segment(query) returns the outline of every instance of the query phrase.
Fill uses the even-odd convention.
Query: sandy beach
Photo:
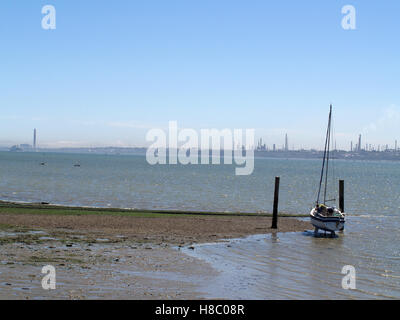
[[[214,241],[218,239],[235,238],[253,234],[260,234],[274,232],[302,231],[311,226],[307,223],[293,218],[280,217],[277,231],[271,228],[271,218],[265,217],[242,216],[238,217],[231,216],[193,215],[168,216],[156,218],[152,217],[133,217],[106,215],[51,215],[21,214],[13,214],[1,213],[0,218],[0,224],[20,227],[44,229],[51,234],[63,230],[71,230],[77,232],[84,232],[89,238],[106,236],[123,235],[130,240],[142,242],[177,244],[183,244]]]
[[[270,229],[271,221],[270,217],[242,216],[185,215],[154,217],[137,217],[106,215],[67,215],[16,213],[6,213],[3,208],[0,218],[0,299],[200,299],[204,296],[202,291],[206,283],[211,281],[218,273],[206,263],[180,252],[181,247],[191,248],[192,244],[207,242],[223,241],[222,239],[238,238],[253,234],[264,234],[272,232],[303,231],[311,226],[307,223],[294,218],[280,218],[278,231]],[[44,290],[41,286],[41,268],[49,264],[56,268],[57,290]]]

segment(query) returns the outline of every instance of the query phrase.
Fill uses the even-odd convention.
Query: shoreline
[[[255,234],[263,234],[279,232],[303,231],[311,226],[308,222],[301,221],[293,217],[279,217],[278,230],[270,229],[272,219],[268,216],[230,215],[183,214],[140,212],[83,210],[79,208],[69,209],[40,208],[32,205],[28,208],[15,205],[8,207],[2,202],[0,208],[0,299],[166,299],[203,299],[206,295],[207,285],[214,282],[219,273],[209,263],[185,254],[185,250],[196,250],[193,244],[223,241]],[[41,267],[51,264],[57,269],[57,290],[43,290],[41,286],[42,276]]]
[[[158,214],[189,215],[213,215],[236,216],[251,216],[272,217],[272,213],[266,212],[254,212],[212,211],[177,210],[167,209],[147,209],[125,208],[102,207],[90,206],[69,205],[33,202],[0,200],[0,210],[3,208],[40,209],[69,210],[72,215],[74,210],[83,211],[89,214],[89,213],[94,212],[98,214],[103,213],[114,213],[124,215],[141,213]],[[307,217],[310,215],[303,213],[298,213],[296,214],[283,212],[279,212],[279,217]]]
[[[84,232],[92,238],[96,236],[110,236],[121,235],[132,241],[175,244],[180,245],[203,242],[212,242],[219,239],[241,238],[248,235],[278,232],[301,231],[311,226],[308,222],[301,221],[292,216],[279,216],[278,229],[270,229],[272,219],[270,215],[252,214],[214,213],[159,211],[124,210],[112,208],[103,210],[78,207],[67,207],[37,204],[20,204],[0,202],[0,225],[28,228],[37,228],[56,235],[59,230],[67,230],[77,232]]]

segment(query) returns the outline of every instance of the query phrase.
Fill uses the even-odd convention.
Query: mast
[[[330,105],[330,110],[328,124],[328,135],[327,139],[328,143],[327,150],[326,169],[325,179],[324,192],[324,204],[326,204],[326,197],[327,187],[328,177],[329,159],[330,151],[331,125],[331,119],[332,109],[332,105]]]
[[[327,130],[326,135],[324,151],[323,160],[320,179],[318,194],[317,199],[317,204],[319,204],[319,201],[324,173],[325,169],[326,170],[325,177],[324,200],[324,205],[326,201],[326,191],[327,185],[328,167],[329,155],[330,139],[331,119],[332,109],[332,105],[330,105],[330,110],[329,114]],[[327,163],[326,168],[325,167],[325,162]]]

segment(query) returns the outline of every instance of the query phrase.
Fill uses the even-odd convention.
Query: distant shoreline
[[[54,153],[77,154],[113,155],[145,155],[147,149],[142,147],[125,147],[97,147],[95,148],[39,148],[34,151],[31,149],[13,151],[9,151],[9,148],[0,148],[0,152],[23,153]],[[388,161],[400,161],[400,150],[389,149],[384,151],[367,151],[363,150],[359,151],[332,150],[330,156],[335,159],[350,160]],[[260,158],[287,159],[323,159],[323,151],[311,149],[312,150],[278,150],[274,151],[270,150],[254,150],[254,158]]]

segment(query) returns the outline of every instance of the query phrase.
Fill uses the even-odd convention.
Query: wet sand
[[[154,218],[96,215],[53,215],[13,214],[1,213],[0,218],[0,299],[202,299],[205,284],[211,283],[218,274],[209,264],[181,252],[180,248],[192,249],[191,244],[202,242],[212,242],[227,238],[237,238],[252,234],[262,234],[271,232],[271,219],[267,217],[181,216]],[[41,286],[41,281],[44,275],[41,271],[42,267],[49,264],[56,268],[57,290],[44,290]],[[308,223],[292,218],[280,218],[278,231],[302,231],[310,227]]]
[[[75,244],[71,247],[58,243],[45,242],[32,245],[10,244],[1,246],[0,261],[0,299],[128,299],[198,299],[202,298],[202,292],[198,290],[202,283],[209,282],[217,273],[205,263],[171,248],[156,247],[147,245],[107,244]],[[56,290],[44,290],[40,284],[45,275],[40,272],[45,265],[53,265],[56,269]]]
[[[293,218],[279,218],[278,230],[271,229],[271,218],[247,216],[236,217],[187,215],[188,216],[168,216],[156,218],[150,217],[133,217],[106,215],[48,215],[22,214],[13,214],[1,213],[0,218],[0,224],[32,228],[38,228],[52,231],[60,229],[87,232],[94,236],[122,234],[131,240],[158,243],[182,244],[214,241],[218,239],[237,238],[253,234],[263,234],[273,232],[281,232],[302,231],[310,227],[309,223]]]

